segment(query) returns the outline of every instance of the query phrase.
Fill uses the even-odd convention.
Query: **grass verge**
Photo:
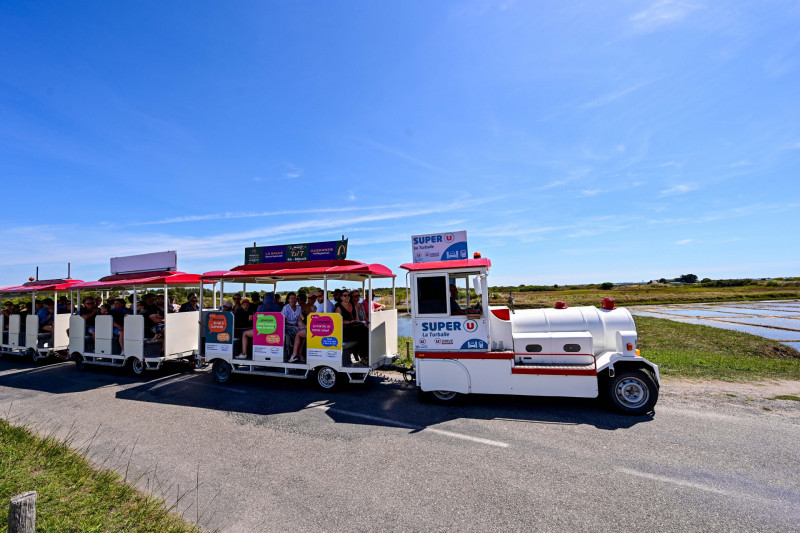
[[[169,512],[162,501],[142,494],[124,482],[118,473],[107,470],[95,470],[84,457],[69,448],[67,444],[52,437],[40,438],[32,434],[28,429],[12,425],[0,419],[0,505],[4,506],[0,514],[0,531],[7,531],[8,525],[7,505],[12,496],[31,490],[37,490],[36,517],[37,532],[93,532],[97,531],[152,532],[194,532],[201,530],[196,526]]]
[[[765,338],[744,333],[706,326],[681,323],[665,319],[636,316],[635,320],[638,334],[638,345],[644,357],[658,364],[663,376],[682,378],[713,379],[728,381],[749,381],[765,379],[781,379],[800,380],[800,352],[790,347]]]

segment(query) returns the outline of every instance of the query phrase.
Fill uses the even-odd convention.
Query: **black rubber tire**
[[[221,384],[227,382],[230,378],[232,374],[232,368],[230,364],[223,360],[218,359],[213,362],[211,372],[212,376],[216,382]]]
[[[78,370],[84,370],[85,368],[85,362],[84,358],[82,354],[75,352],[77,353],[73,353],[71,358],[75,361],[76,366],[74,367]]]
[[[435,402],[442,405],[454,405],[459,403],[462,399],[462,395],[456,392],[450,391],[444,391],[439,390],[435,391],[431,391],[428,396]]]
[[[139,359],[135,357],[130,357],[126,362],[126,367],[129,374],[135,377],[142,377],[146,370],[146,365],[143,360]]]
[[[317,389],[323,392],[334,392],[340,387],[343,380],[341,375],[331,368],[326,366],[316,369],[313,375],[314,383]]]
[[[652,411],[657,401],[659,390],[651,373],[641,369],[620,372],[608,380],[607,392],[608,400],[615,409],[622,413],[632,415],[642,415]]]
[[[31,348],[30,347],[27,351],[27,355],[31,358],[31,361],[35,364],[39,362],[39,361],[44,358],[39,354],[38,350]]]

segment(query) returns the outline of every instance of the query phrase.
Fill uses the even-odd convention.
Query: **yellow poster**
[[[314,357],[334,358],[341,357],[342,352],[343,338],[342,316],[337,313],[311,313],[308,319],[307,342],[307,347],[308,355]]]

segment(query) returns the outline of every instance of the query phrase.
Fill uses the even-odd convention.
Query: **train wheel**
[[[231,365],[225,361],[219,359],[214,361],[211,372],[214,379],[218,383],[225,383],[230,379],[231,375]]]
[[[37,349],[29,348],[28,350],[28,354],[30,357],[33,363],[37,363],[40,360],[41,356]]]
[[[330,367],[325,366],[318,369],[315,375],[315,383],[318,389],[325,392],[330,392],[335,390],[341,381],[338,373]]]
[[[146,366],[143,360],[136,357],[132,357],[128,359],[127,366],[128,372],[135,377],[139,377],[143,375],[146,369]]]
[[[76,352],[72,354],[72,358],[75,362],[77,371],[78,370],[83,370],[85,367],[85,362],[84,358],[81,354]]]
[[[658,388],[652,376],[644,370],[632,370],[634,371],[621,372],[609,380],[608,391],[609,399],[616,409],[624,414],[639,415],[647,413],[653,409],[658,397]]]

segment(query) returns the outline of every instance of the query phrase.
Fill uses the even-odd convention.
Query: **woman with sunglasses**
[[[353,341],[357,343],[354,351],[362,363],[365,363],[365,356],[368,344],[368,330],[363,322],[359,320],[356,308],[351,301],[350,291],[344,290],[341,295],[342,301],[336,305],[335,310],[342,316],[344,343]]]

